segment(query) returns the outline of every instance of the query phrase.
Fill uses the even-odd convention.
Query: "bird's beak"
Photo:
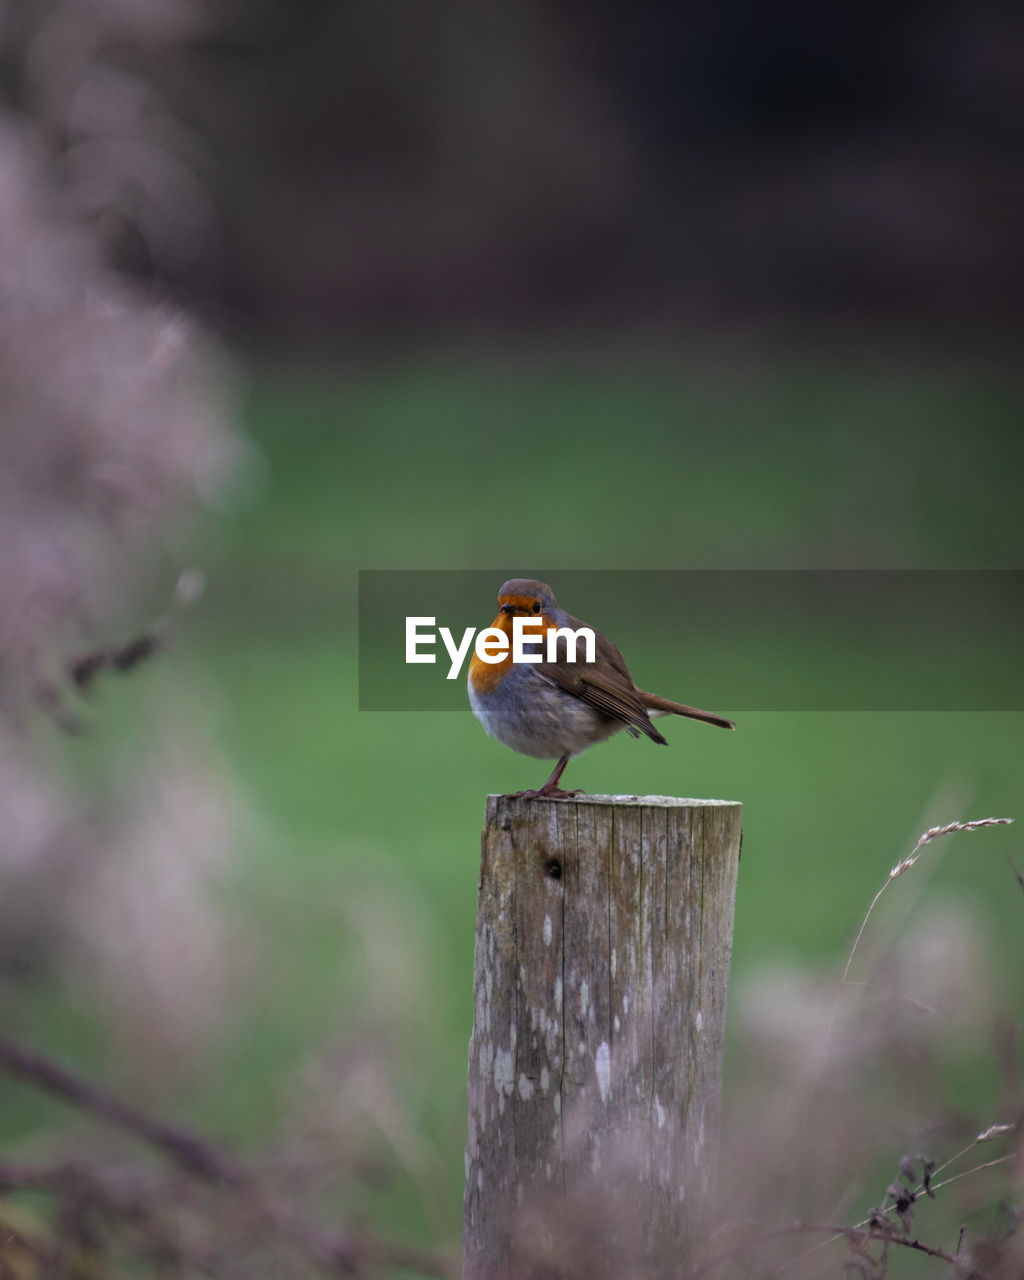
[[[508,603],[500,605],[500,611],[511,615],[515,613],[517,607],[511,603]]]

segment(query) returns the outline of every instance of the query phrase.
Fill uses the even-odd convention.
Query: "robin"
[[[566,641],[559,638],[556,661],[516,662],[512,660],[513,621],[518,615],[543,624],[528,633],[539,638],[555,628],[579,629],[587,625],[559,608],[551,588],[540,580],[512,579],[503,584],[498,593],[499,612],[492,627],[509,635],[509,650],[498,662],[485,662],[474,652],[467,676],[471,708],[489,734],[516,751],[538,758],[557,759],[556,767],[541,789],[516,793],[525,797],[569,798],[581,792],[561,790],[558,783],[569,759],[624,728],[634,737],[644,734],[657,744],[668,744],[652,723],[651,716],[674,714],[729,729],[736,727],[730,720],[638,689],[617,646],[594,627],[594,661],[568,662]],[[546,654],[546,645],[536,647]]]

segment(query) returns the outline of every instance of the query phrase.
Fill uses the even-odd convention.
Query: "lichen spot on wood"
[[[494,1055],[493,1078],[494,1086],[498,1094],[499,1104],[499,1111],[503,1114],[505,1097],[512,1095],[514,1087],[514,1072],[513,1056],[512,1051],[498,1048]]]
[[[606,1103],[609,1095],[611,1082],[611,1069],[610,1048],[607,1042],[602,1042],[598,1047],[595,1057],[595,1068],[602,1104]]]

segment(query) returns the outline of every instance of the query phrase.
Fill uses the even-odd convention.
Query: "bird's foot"
[[[574,798],[579,795],[586,794],[582,789],[564,790],[556,786],[546,785],[539,789],[531,789],[509,794],[511,798],[541,798],[564,799]]]

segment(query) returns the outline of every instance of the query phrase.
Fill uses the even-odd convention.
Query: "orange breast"
[[[486,694],[494,691],[512,665],[512,616],[501,611],[490,626],[509,635],[509,650],[498,663],[486,663],[477,656],[475,644],[469,667],[469,678],[475,691],[480,694]]]
[[[469,678],[476,693],[486,694],[494,691],[512,666],[513,616],[502,611],[490,626],[507,634],[509,638],[509,650],[498,662],[488,663],[481,660],[477,655],[475,647],[469,664]],[[527,633],[532,639],[548,632],[556,627],[556,622],[543,614],[538,620],[544,624],[543,634],[534,630]],[[527,652],[544,654],[545,650],[535,644],[527,647]]]

